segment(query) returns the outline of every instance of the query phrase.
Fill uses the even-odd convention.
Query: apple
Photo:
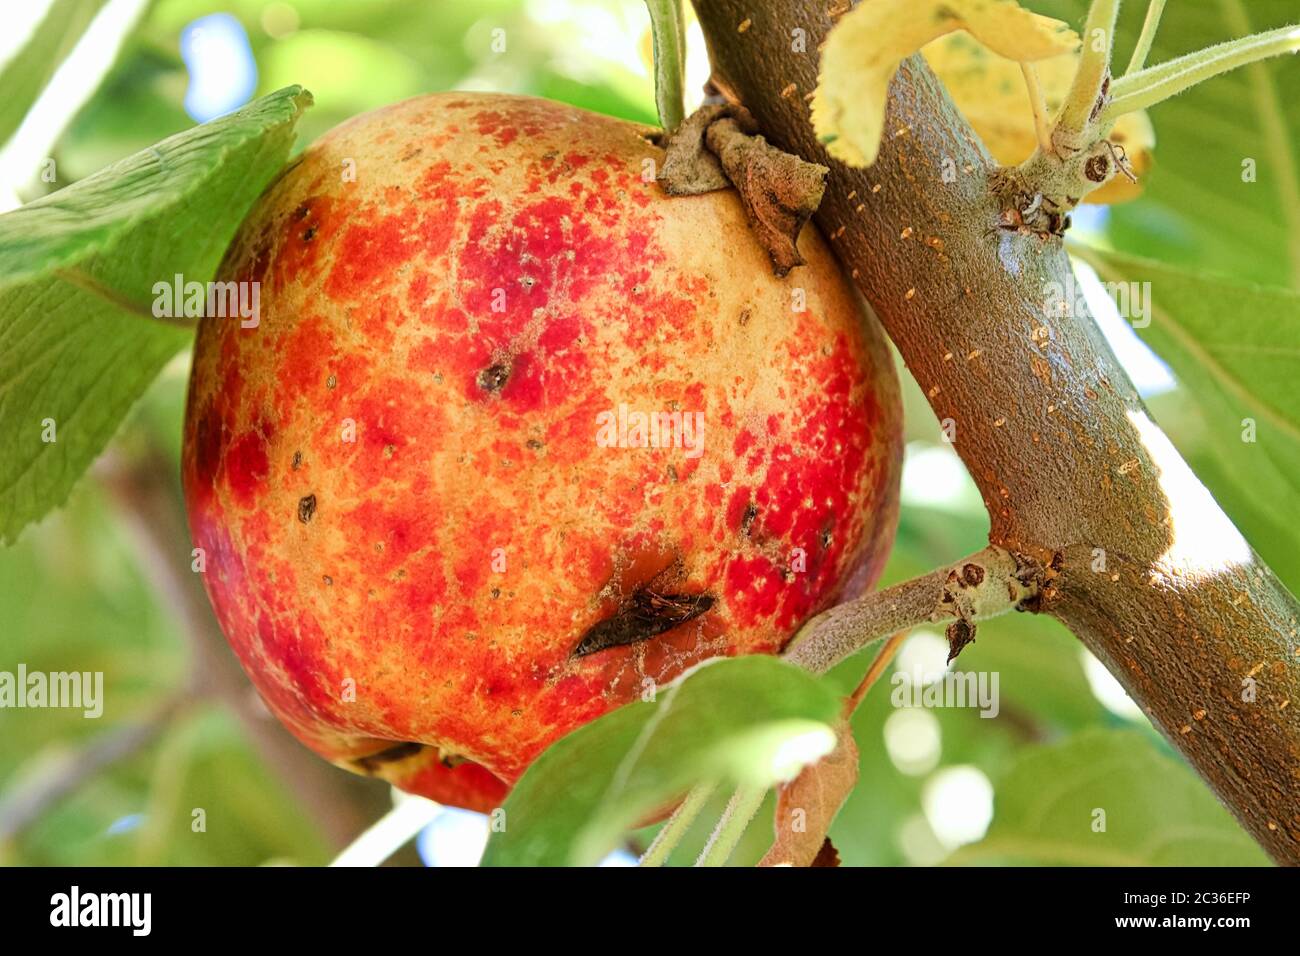
[[[813,228],[799,238],[808,263],[777,279],[733,192],[669,199],[653,177],[664,156],[648,128],[535,98],[451,92],[420,97],[357,117],[332,130],[292,162],[255,205],[224,258],[218,281],[259,284],[257,323],[205,316],[198,332],[187,406],[182,474],[192,534],[212,604],[231,645],[268,706],[301,741],[335,764],[454,806],[493,808],[530,763],[556,738],[718,656],[777,652],[809,616],[870,586],[880,571],[896,529],[902,419],[897,380],[884,337]]]

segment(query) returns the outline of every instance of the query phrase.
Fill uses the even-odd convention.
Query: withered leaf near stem
[[[821,760],[807,767],[792,781],[779,789],[774,824],[776,841],[758,865],[763,867],[782,866],[806,867],[836,865],[829,860],[838,859],[833,847],[829,848],[828,832],[836,814],[856,785],[858,778],[859,756],[848,720],[841,720],[836,727],[837,747]]]
[[[664,163],[659,175],[659,182],[668,194],[674,196],[695,195],[728,188],[731,185],[718,159],[706,146],[705,135],[710,124],[734,111],[735,107],[719,104],[704,106],[688,117],[668,139]]]
[[[742,107],[726,104],[705,105],[685,121],[670,138],[660,181],[671,196],[692,195],[733,186],[737,191],[755,236],[768,252],[775,275],[782,276],[805,261],[797,250],[797,235],[819,205],[824,192],[827,168],[772,147],[757,131],[753,118]]]
[[[821,847],[816,856],[810,865],[811,868],[828,867],[838,867],[842,864],[838,853],[829,837],[824,839]]]
[[[706,133],[706,144],[719,157],[724,170],[739,194],[755,234],[769,254],[775,275],[782,276],[805,261],[798,252],[796,242],[799,232],[820,204],[828,172],[826,167],[809,163],[769,145],[762,135],[747,135],[735,119],[724,118],[710,125]]]

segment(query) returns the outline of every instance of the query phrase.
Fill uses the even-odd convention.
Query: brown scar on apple
[[[706,613],[716,602],[711,594],[660,594],[646,588],[637,590],[613,615],[598,622],[587,630],[570,656],[577,658],[614,647],[630,645],[653,638]]]
[[[382,766],[403,760],[423,751],[426,745],[418,742],[401,742],[372,754],[352,759],[351,763],[358,768],[360,772],[370,775],[376,774]]]
[[[508,381],[511,370],[508,364],[502,363],[495,363],[478,373],[477,383],[480,388],[490,393],[499,393]]]

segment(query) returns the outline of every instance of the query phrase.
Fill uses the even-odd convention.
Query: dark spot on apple
[[[750,535],[753,524],[758,514],[758,506],[752,501],[748,503],[742,518],[740,530],[742,534],[747,537]]]
[[[508,381],[510,374],[510,367],[503,363],[496,363],[479,372],[476,381],[480,388],[490,393],[499,393]]]
[[[702,615],[714,605],[715,599],[710,594],[662,594],[643,588],[636,591],[613,615],[598,622],[586,631],[572,653],[572,657],[581,657],[613,647],[625,646],[648,640]]]
[[[299,500],[298,507],[298,519],[305,524],[310,522],[316,510],[317,504],[316,496],[312,494],[303,497]]]
[[[296,470],[300,467],[302,460],[302,455],[301,451],[295,451],[292,459],[291,466],[292,470]]]

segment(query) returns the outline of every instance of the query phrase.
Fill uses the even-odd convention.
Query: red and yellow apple
[[[183,479],[194,543],[205,555],[205,584],[226,636],[269,707],[301,741],[334,763],[447,803],[485,810],[496,805],[531,761],[558,737],[715,656],[777,652],[808,616],[871,585],[895,531],[901,441],[898,385],[883,337],[811,227],[799,239],[808,264],[776,279],[732,192],[669,199],[653,179],[663,155],[645,128],[551,102],[513,96],[453,93],[421,97],[355,118],[327,134],[290,165],[257,202],[227,253],[218,279],[260,284],[258,324],[206,317],[197,336],[185,431]]]

